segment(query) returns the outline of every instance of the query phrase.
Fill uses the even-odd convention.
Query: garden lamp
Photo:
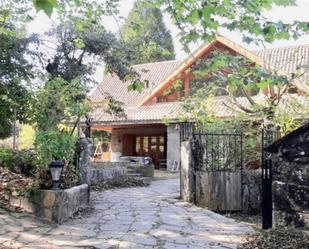
[[[60,179],[63,167],[64,167],[64,164],[62,162],[58,161],[54,161],[49,164],[49,168],[51,172],[52,179],[53,185],[53,190],[57,190],[59,189]]]

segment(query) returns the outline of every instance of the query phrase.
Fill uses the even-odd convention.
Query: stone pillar
[[[91,164],[92,146],[93,145],[92,140],[91,138],[81,138],[79,142],[80,144],[80,150],[79,167],[81,175],[81,183],[84,184],[88,184],[90,188],[91,178]]]
[[[172,171],[179,170],[180,168],[180,131],[175,129],[176,124],[172,124],[167,127],[167,170]]]
[[[110,161],[113,162],[122,154],[123,141],[122,141],[124,130],[125,129],[114,129],[112,130],[111,141],[111,154]]]
[[[194,187],[193,170],[191,163],[192,164],[191,143],[190,141],[186,141],[181,143],[181,164],[180,185],[180,194],[182,199],[187,202],[192,202],[193,200]]]

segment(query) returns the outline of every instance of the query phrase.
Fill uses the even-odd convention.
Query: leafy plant
[[[39,191],[40,186],[39,186],[37,181],[34,182],[29,186],[25,189],[23,194],[28,198],[30,198],[36,196],[38,193],[38,189]]]
[[[57,130],[48,130],[46,131],[37,131],[34,145],[40,165],[41,166],[46,168],[54,160],[59,160],[68,165],[69,162],[72,161],[75,150],[75,146],[77,138],[67,133],[63,133]]]
[[[47,82],[45,86],[38,90],[36,99],[34,107],[34,121],[37,127],[42,130],[57,129],[59,124],[69,122],[75,120],[79,118],[90,110],[89,106],[85,100],[86,90],[84,86],[80,83],[79,79],[75,79],[69,82],[62,78],[58,77]]]
[[[309,22],[299,21],[295,18],[295,22],[287,23],[280,20],[273,21],[264,17],[263,12],[267,11],[276,6],[280,6],[284,7],[297,5],[296,0],[269,0],[265,1],[245,0],[214,0],[210,1],[198,0],[194,1],[182,0],[157,0],[153,2],[157,7],[166,6],[167,11],[171,16],[174,22],[180,30],[181,41],[188,50],[188,44],[199,40],[208,41],[212,41],[219,32],[220,28],[224,28],[230,31],[239,31],[244,41],[248,43],[252,42],[259,43],[267,42],[271,43],[281,39],[286,40],[292,38],[296,39],[303,34],[308,33],[309,27]]]
[[[12,149],[4,148],[0,148],[0,166],[3,166],[10,170],[14,169],[13,168],[13,162],[14,154]]]
[[[19,134],[20,144],[20,148],[24,149],[28,149],[32,147],[34,142],[35,136],[35,131],[32,126],[25,124],[21,126],[21,129]]]
[[[36,163],[36,157],[33,152],[29,151],[23,150],[16,151],[8,148],[0,148],[0,166],[4,166],[5,167],[11,171],[17,173],[21,173],[27,175],[32,175],[34,174],[34,170]]]

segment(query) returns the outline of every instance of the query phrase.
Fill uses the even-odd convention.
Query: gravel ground
[[[309,249],[309,237],[308,233],[303,232],[302,230],[289,227],[278,227],[273,229],[267,230],[260,230],[256,232],[256,234],[248,236],[246,239],[246,242],[239,246],[239,249]]]

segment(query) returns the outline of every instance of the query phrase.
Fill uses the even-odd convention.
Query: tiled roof
[[[241,110],[234,104],[232,102],[228,96],[219,96],[221,97],[216,97],[211,100],[210,101],[207,107],[208,111],[210,112],[219,118],[231,118],[237,116],[239,113],[245,113]],[[309,97],[304,96],[300,96],[296,94],[285,94],[282,98],[279,104],[279,110],[282,110],[291,114],[296,114],[300,115],[304,114],[303,111],[304,106],[307,110],[309,107]],[[269,99],[262,93],[252,97],[257,105],[265,105]],[[252,105],[251,105],[246,97],[238,97],[237,102],[243,107],[250,109],[252,109]]]
[[[136,72],[140,74],[141,79],[149,82],[149,86],[140,93],[136,91],[128,91],[129,82],[124,82],[119,79],[117,75],[113,74],[107,74],[104,78],[102,82],[93,93],[91,97],[92,102],[101,101],[105,98],[103,94],[107,93],[112,96],[116,100],[121,102],[127,107],[134,106],[143,98],[149,94],[152,90],[155,87],[163,81],[167,77],[173,72],[174,72],[181,62],[176,60],[170,60],[172,61],[167,61],[135,65],[134,64],[133,68]]]
[[[95,123],[114,123],[154,122],[161,122],[166,116],[171,120],[176,120],[179,114],[183,114],[182,104],[178,102],[163,103],[159,103],[149,106],[136,106],[139,102],[151,93],[153,89],[159,85],[180,67],[181,62],[176,60],[137,65],[132,67],[140,74],[142,79],[149,81],[149,87],[145,89],[142,93],[127,90],[129,83],[124,83],[115,75],[109,74],[105,76],[103,81],[95,92],[92,94],[91,98],[94,102],[103,100],[104,93],[108,93],[114,98],[124,104],[125,112],[125,116],[115,116],[105,113],[103,108],[97,108],[93,111],[92,116]],[[286,47],[254,51],[253,54],[259,57],[267,65],[276,70],[283,71],[288,74],[294,73],[299,65],[309,65],[309,45],[302,45],[300,46]],[[237,115],[237,109],[236,105],[231,108],[231,104],[226,97],[215,97],[209,104],[209,111],[213,112],[216,116],[223,118],[231,118]],[[292,109],[291,104],[292,99],[296,99],[301,103],[309,103],[308,98],[294,95],[284,96],[281,102],[281,107],[287,109]],[[309,92],[309,86],[308,82],[309,76],[308,72],[301,77],[299,88]],[[246,98],[238,98],[238,102],[243,106],[251,107]],[[260,103],[266,100],[264,95],[258,95],[253,97],[256,102]]]
[[[276,70],[280,70],[285,72],[290,76],[294,73],[299,72],[304,75],[299,77],[299,83],[297,85],[300,89],[309,92],[309,70],[303,68],[298,71],[298,67],[301,66],[309,65],[309,44],[303,45],[284,47],[269,49],[253,51],[253,53],[259,57],[268,65],[269,65]]]
[[[97,108],[92,112],[91,116],[94,123],[126,123],[142,121],[153,122],[162,122],[163,118],[167,118],[170,120],[176,120],[180,114],[184,113],[182,107],[182,103],[178,102],[171,102],[167,103],[158,103],[154,105],[149,106],[135,107],[129,107],[125,109],[125,115],[111,115],[106,113],[103,108]]]
[[[175,121],[181,116],[189,118],[191,117],[190,113],[184,111],[183,103],[179,102],[170,102],[166,103],[158,103],[150,106],[134,107],[130,107],[125,110],[125,115],[120,116],[105,114],[104,109],[98,108],[92,113],[93,123],[137,123],[139,122],[152,123],[162,122],[166,118],[171,121]],[[228,96],[213,97],[209,102],[205,111],[206,112],[213,114],[219,118],[227,119],[236,117],[238,114],[243,113],[238,107],[231,102]],[[302,118],[303,113],[301,113],[297,107],[296,103],[302,105],[300,106],[309,108],[309,97],[299,96],[295,94],[284,95],[279,105],[279,109],[286,111],[292,114],[296,112]],[[265,104],[268,99],[263,94],[259,94],[251,98],[257,103],[255,104]],[[238,97],[237,101],[241,106],[253,109],[246,97]]]

